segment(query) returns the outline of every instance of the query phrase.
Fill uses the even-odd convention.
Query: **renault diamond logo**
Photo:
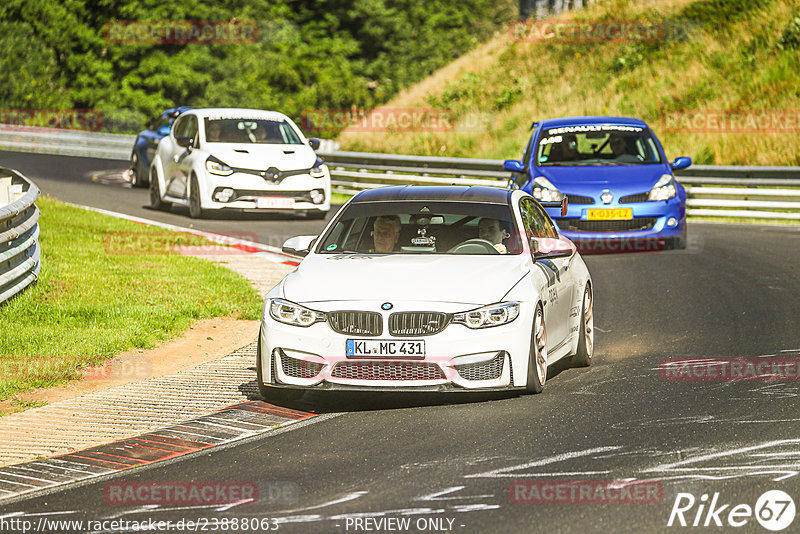
[[[385,311],[391,310],[393,308],[393,304],[389,302],[388,302],[381,304],[381,309]]]
[[[601,195],[601,199],[604,204],[609,204],[611,203],[613,199],[613,195],[611,194],[609,190],[604,190]]]
[[[261,173],[262,177],[263,177],[271,181],[277,181],[280,177],[280,172],[276,167],[271,167],[265,171]]]

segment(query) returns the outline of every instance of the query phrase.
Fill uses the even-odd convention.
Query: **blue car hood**
[[[593,166],[589,165],[568,167],[556,166],[535,167],[535,176],[543,175],[562,192],[577,194],[599,194],[603,189],[608,189],[617,196],[629,194],[635,194],[649,191],[662,175],[670,172],[664,164],[654,164],[650,165],[625,165],[611,166],[603,165]]]

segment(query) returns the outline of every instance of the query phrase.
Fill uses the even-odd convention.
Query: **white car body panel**
[[[195,109],[185,112],[179,120],[192,116],[197,117],[198,125],[195,147],[188,149],[177,144],[175,128],[160,141],[151,166],[153,177],[158,180],[161,199],[178,205],[189,205],[191,192],[191,175],[197,176],[200,205],[203,210],[233,209],[251,211],[287,210],[326,213],[330,210],[331,185],[329,168],[324,164],[320,166],[321,177],[314,177],[308,172],[287,176],[277,181],[267,179],[269,169],[280,171],[294,171],[313,168],[318,158],[306,138],[292,120],[280,113],[260,110],[229,108],[213,109]],[[288,122],[303,144],[219,143],[205,141],[204,121],[206,119],[262,119]],[[250,170],[256,173],[234,172],[229,175],[220,175],[209,172],[205,161],[212,156],[235,169]],[[293,198],[293,207],[267,207],[256,202],[258,197]],[[212,197],[218,188],[229,188],[242,193],[242,198],[223,202]],[[313,190],[323,191],[324,200],[318,204],[313,202],[304,194]],[[285,195],[289,191],[296,195]]]
[[[264,383],[273,386],[331,389],[453,390],[522,388],[526,386],[533,320],[537,306],[543,306],[547,334],[548,364],[575,354],[578,348],[583,292],[591,276],[578,252],[569,257],[535,261],[526,243],[519,255],[375,254],[321,254],[311,251],[294,271],[285,277],[266,297],[259,340],[261,355],[261,372]],[[435,364],[442,369],[444,377],[439,379],[368,380],[331,376],[336,363],[362,361],[346,354],[347,340],[369,338],[335,332],[327,321],[301,327],[279,322],[270,315],[269,306],[273,298],[280,298],[320,312],[359,310],[381,313],[383,326],[379,340],[425,340],[425,359],[408,361]],[[407,311],[431,311],[453,314],[500,302],[520,302],[520,313],[512,322],[479,330],[453,323],[433,335],[394,337],[388,331],[389,314]],[[463,378],[455,366],[492,360],[499,354],[505,359],[501,375],[487,380],[472,380]],[[298,361],[321,366],[320,373],[308,378],[287,375],[283,369],[284,357],[295,366]],[[407,359],[367,358],[363,361],[401,362]],[[511,202],[516,206],[523,193],[514,191]],[[383,303],[392,303],[391,311],[382,309]]]

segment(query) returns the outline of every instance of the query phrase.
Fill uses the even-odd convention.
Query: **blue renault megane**
[[[645,242],[648,249],[655,249],[651,244],[658,243],[658,248],[686,248],[686,191],[673,175],[673,171],[691,166],[691,158],[681,156],[670,164],[658,139],[645,122],[632,118],[597,116],[547,119],[533,124],[533,133],[526,146],[522,160],[505,160],[504,168],[513,173],[512,186],[521,188],[543,203],[555,203],[567,197],[566,215],[558,207],[547,207],[548,212],[563,234],[590,252],[594,242],[606,250],[627,250],[620,242],[636,242],[628,250],[641,249],[640,245]]]

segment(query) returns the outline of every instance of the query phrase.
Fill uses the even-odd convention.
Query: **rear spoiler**
[[[561,217],[565,217],[567,213],[568,201],[568,197],[565,196],[560,202],[540,202],[541,205],[546,208],[554,208],[561,207]]]

